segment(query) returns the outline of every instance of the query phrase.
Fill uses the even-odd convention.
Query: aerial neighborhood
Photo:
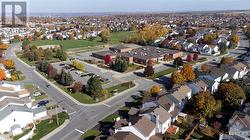
[[[235,11],[159,13],[119,13],[115,14],[107,13],[93,15],[69,14],[54,16],[40,16],[30,15],[28,21],[25,25],[8,25],[0,28],[0,140],[40,140],[73,140],[77,139],[88,140],[165,140],[186,139],[250,140],[250,17],[249,10]]]

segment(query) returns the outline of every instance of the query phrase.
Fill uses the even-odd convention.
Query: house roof
[[[0,120],[4,119],[6,117],[14,111],[23,112],[28,112],[32,113],[32,110],[30,109],[26,106],[12,105],[10,105],[8,106],[2,110],[0,112]]]
[[[172,117],[172,115],[166,111],[163,107],[159,106],[153,110],[153,112],[154,114],[159,116],[159,121],[162,123],[164,123]]]
[[[144,116],[133,126],[140,131],[144,136],[149,136],[150,133],[154,130],[156,125],[152,122],[145,116]]]
[[[200,89],[203,90],[209,86],[209,85],[202,80],[198,80],[193,83]]]
[[[191,92],[193,90],[186,85],[183,85],[179,87],[173,90],[172,89],[171,95],[167,96],[169,97],[171,97],[169,98],[173,100],[173,102],[179,102],[177,103],[181,102],[183,102],[181,101],[187,97],[187,93]]]
[[[250,115],[246,113],[238,111],[235,111],[229,122],[229,126],[230,126],[235,123],[237,123],[235,122],[242,124],[240,125],[244,126],[244,127],[240,129],[250,130]]]
[[[167,110],[169,110],[173,103],[174,102],[165,95],[163,96],[162,96],[158,99],[158,103],[164,108]]]

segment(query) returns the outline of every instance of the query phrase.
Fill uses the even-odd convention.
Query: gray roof
[[[30,109],[26,106],[11,105],[9,105],[9,106],[0,111],[0,120],[4,119],[6,117],[14,111],[23,112],[28,112],[32,113],[32,110]]]
[[[41,106],[41,107],[34,108],[33,111],[34,115],[37,114],[42,113],[40,112],[45,112],[46,111],[46,107],[45,106]]]

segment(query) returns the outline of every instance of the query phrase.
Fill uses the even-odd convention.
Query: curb
[[[66,120],[65,120],[63,124],[58,127],[51,132],[40,139],[41,140],[46,140],[52,136],[60,131],[69,124],[70,120],[68,119]]]

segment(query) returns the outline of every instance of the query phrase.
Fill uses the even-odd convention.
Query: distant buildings
[[[125,59],[130,63],[136,63],[144,65],[146,65],[149,60],[150,60],[156,63],[158,62],[165,61],[173,60],[174,59],[182,56],[182,52],[174,50],[170,50],[151,46],[145,47],[141,47],[134,49],[127,47],[121,46],[117,46],[119,47],[111,47],[109,51],[104,51],[91,53],[93,54],[91,55],[97,58],[102,59],[107,55],[110,55],[113,59],[119,56]]]

